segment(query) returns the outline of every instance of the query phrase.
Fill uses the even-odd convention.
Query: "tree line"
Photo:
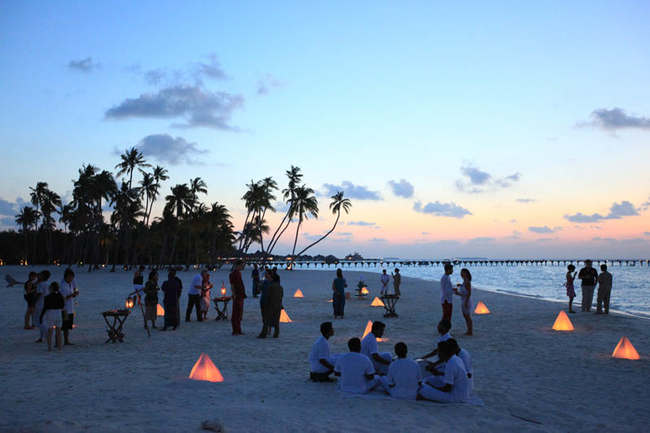
[[[288,180],[286,188],[280,190],[276,181],[269,177],[246,184],[246,191],[242,197],[247,213],[241,230],[236,231],[230,214],[226,206],[217,202],[205,204],[199,198],[208,193],[208,185],[198,176],[187,183],[175,184],[164,198],[165,205],[161,216],[152,217],[153,206],[161,197],[161,183],[169,179],[167,170],[160,166],[152,167],[138,149],[134,147],[122,153],[115,175],[94,165],[83,165],[73,183],[72,200],[63,205],[60,195],[50,189],[47,182],[38,182],[30,190],[30,205],[25,205],[14,218],[20,230],[0,232],[0,258],[9,263],[87,265],[89,271],[108,266],[114,271],[119,265],[128,268],[140,263],[156,267],[202,264],[220,267],[226,257],[245,258],[254,244],[259,246],[262,260],[270,259],[279,241],[293,223],[294,228],[291,258],[296,259],[334,232],[343,212],[348,213],[352,205],[341,190],[332,196],[329,209],[336,217],[333,226],[318,239],[302,249],[298,248],[300,231],[309,218],[318,218],[319,208],[314,190],[302,183],[301,168],[293,166],[285,173]],[[275,211],[278,190],[286,207],[282,220],[272,233],[266,218]]]

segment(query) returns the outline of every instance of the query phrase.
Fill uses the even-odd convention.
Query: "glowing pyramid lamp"
[[[159,304],[157,304],[157,316],[164,316],[165,312],[163,307]]]
[[[623,336],[616,347],[612,355],[613,357],[617,358],[635,360],[639,360],[640,356],[627,337]]]
[[[552,329],[558,331],[573,331],[574,328],[570,320],[564,311],[561,311],[558,315],[556,320],[553,325]]]
[[[474,313],[479,315],[484,314],[490,314],[490,311],[482,301],[479,301],[474,312]]]
[[[284,309],[282,309],[279,321],[282,323],[291,323],[291,319],[290,318]]]
[[[293,296],[295,298],[302,298],[304,297],[302,291],[299,289],[297,289]]]
[[[368,295],[370,293],[368,289],[365,287],[363,287],[360,292],[363,295]]]
[[[224,378],[223,377],[218,369],[207,354],[202,353],[197,361],[193,367],[189,376],[189,378],[193,380],[215,382],[223,382]]]
[[[361,338],[362,339],[366,337],[371,331],[372,330],[372,326],[373,322],[369,320],[367,324],[363,334]]]
[[[375,297],[375,298],[371,304],[371,306],[376,307],[383,307],[384,305],[384,303],[377,297]]]

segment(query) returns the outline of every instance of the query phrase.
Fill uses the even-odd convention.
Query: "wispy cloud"
[[[189,63],[185,66],[177,68],[155,68],[143,71],[139,65],[130,67],[128,71],[137,75],[142,76],[146,83],[155,86],[162,85],[169,87],[191,83],[196,86],[202,86],[206,80],[217,81],[222,81],[229,78],[221,65],[216,54],[213,53],[208,55],[203,59],[198,61]]]
[[[417,212],[438,216],[448,217],[461,219],[467,215],[473,215],[470,211],[452,202],[448,203],[442,203],[438,201],[430,202],[423,206],[421,202],[419,201],[414,203],[413,210]]]
[[[489,173],[481,170],[477,167],[469,166],[464,166],[460,168],[463,178],[457,180],[455,183],[456,188],[460,191],[473,194],[485,193],[500,188],[508,188],[521,179],[521,175],[519,172],[503,177],[495,177]]]
[[[387,242],[386,239],[374,237],[375,238],[370,239],[369,242],[378,243],[383,243]]]
[[[522,203],[526,203],[524,204],[536,202],[536,200],[535,199],[527,198],[519,198],[515,201]]]
[[[599,213],[588,214],[584,214],[580,212],[572,215],[564,215],[564,218],[574,223],[596,223],[605,220],[620,219],[627,216],[635,216],[639,215],[638,211],[630,201],[623,201],[620,203],[613,203],[608,214],[606,216]]]
[[[339,191],[345,191],[345,196],[352,199],[378,201],[383,200],[379,192],[370,190],[368,187],[360,185],[356,185],[349,181],[343,181],[341,185],[337,185],[326,183],[323,186],[324,191],[320,193],[323,196],[333,196]]]
[[[90,73],[100,68],[100,64],[93,62],[92,57],[88,57],[80,60],[70,60],[66,67],[70,70],[83,72],[86,73]]]
[[[284,85],[270,74],[266,74],[263,78],[258,81],[257,88],[257,95],[262,96],[266,95],[272,90],[270,89],[279,88]]]
[[[414,186],[405,179],[401,179],[399,182],[392,180],[389,181],[389,185],[391,188],[394,195],[406,198],[411,198],[414,193]]]
[[[162,89],[156,93],[145,93],[136,98],[130,98],[106,111],[105,118],[118,120],[132,118],[185,118],[185,123],[173,125],[181,127],[208,127],[231,131],[240,130],[230,124],[231,116],[235,110],[242,107],[245,99],[240,95],[235,95],[223,92],[211,92],[195,86],[176,86]]]
[[[376,224],[375,222],[357,221],[351,221],[347,223],[347,225],[366,226],[375,226]]]
[[[632,128],[641,129],[650,129],[650,120],[649,118],[632,114],[627,114],[625,110],[615,107],[613,109],[609,110],[605,108],[593,110],[590,116],[591,121],[578,123],[578,126],[591,126],[606,130],[612,130]]]
[[[541,227],[537,226],[528,227],[528,230],[533,233],[542,234],[550,234],[562,229],[562,227],[556,227],[552,228],[545,225]]]
[[[145,156],[149,156],[161,162],[165,162],[174,165],[178,165],[182,163],[193,164],[199,162],[194,158],[209,152],[204,149],[199,149],[195,143],[189,142],[182,137],[173,138],[170,134],[154,134],[145,137],[139,142],[137,147]]]

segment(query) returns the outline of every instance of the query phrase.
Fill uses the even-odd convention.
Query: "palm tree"
[[[52,238],[52,232],[56,226],[56,222],[52,216],[55,213],[59,213],[59,209],[62,205],[60,196],[56,193],[48,189],[46,189],[42,198],[41,205],[41,212],[43,216],[42,226],[45,230],[47,242],[47,264],[51,264]]]
[[[189,213],[193,205],[193,197],[190,189],[187,184],[178,184],[170,188],[172,194],[165,196],[166,204],[164,208],[163,217],[166,214],[176,216],[176,223]],[[176,249],[177,235],[177,231],[173,231],[173,239],[172,250],[170,258],[170,262],[173,262]]]
[[[31,228],[36,228],[38,224],[39,216],[39,212],[35,209],[30,206],[25,206],[20,213],[15,216],[15,223],[21,227],[21,232],[23,233],[25,242],[25,258],[28,262],[29,260],[28,234]]]
[[[159,193],[160,183],[169,179],[168,172],[166,169],[160,166],[156,166],[153,171],[152,175],[155,182],[156,188],[151,190],[150,195],[151,202],[149,209],[147,213],[146,224],[147,225],[149,224],[150,218],[154,203]]]
[[[211,204],[211,208],[207,216],[208,221],[210,225],[210,231],[212,240],[211,249],[211,260],[213,267],[219,250],[218,247],[218,240],[229,246],[234,242],[233,227],[234,227],[228,209],[223,205],[216,202]]]
[[[285,172],[286,176],[289,178],[288,187],[282,191],[285,203],[289,204],[288,208],[280,224],[274,233],[269,243],[267,251],[262,259],[266,261],[266,255],[271,254],[275,246],[290,224],[293,213],[293,209],[291,205],[291,201],[294,197],[296,188],[299,184],[303,176],[299,167],[292,165],[290,169]]]
[[[189,184],[191,200],[187,217],[188,231],[188,247],[186,265],[186,269],[189,269],[192,249],[191,247],[191,243],[193,228],[193,219],[195,219],[194,213],[197,206],[199,193],[207,194],[207,184],[199,177],[190,180],[190,184]]]
[[[309,249],[320,242],[328,236],[334,231],[338,224],[341,214],[341,210],[345,211],[346,214],[348,214],[352,204],[350,200],[344,197],[344,192],[338,190],[337,193],[331,197],[332,201],[329,206],[329,207],[333,214],[337,214],[336,219],[331,229],[323,236],[316,241],[309,245],[298,253],[296,257],[299,257]]]
[[[146,167],[151,167],[151,165],[147,163],[142,153],[135,147],[134,147],[126,151],[121,156],[121,162],[114,167],[118,169],[117,176],[120,176],[124,174],[128,174],[129,178],[128,188],[131,189],[132,187],[133,173],[136,168],[143,174],[146,172],[142,169]]]
[[[314,219],[318,217],[318,203],[314,193],[313,189],[309,188],[304,185],[296,188],[294,192],[294,196],[291,200],[291,205],[294,211],[293,216],[297,215],[298,223],[292,252],[291,267],[295,257],[294,255],[301,226],[303,221],[307,220],[309,215],[313,215]]]

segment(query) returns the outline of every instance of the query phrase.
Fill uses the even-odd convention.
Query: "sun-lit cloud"
[[[70,60],[66,67],[70,70],[77,71],[87,73],[92,72],[100,68],[100,65],[92,60],[92,57],[88,57],[80,60]]]
[[[650,118],[639,116],[632,114],[627,114],[626,111],[615,106],[613,109],[609,110],[605,108],[593,110],[590,116],[591,121],[579,123],[579,126],[591,126],[606,130],[613,130],[630,128],[643,129],[650,129]]]
[[[423,206],[421,202],[419,201],[414,203],[413,210],[416,212],[438,216],[448,217],[461,219],[467,215],[473,215],[470,211],[452,202],[448,203],[442,203],[438,201],[430,202]]]
[[[375,222],[357,221],[351,221],[346,224],[348,225],[367,226],[375,226],[376,224]]]
[[[208,127],[231,131],[240,130],[230,124],[231,117],[234,111],[242,107],[245,99],[240,95],[236,95],[224,92],[211,92],[196,86],[175,86],[162,89],[155,93],[145,93],[135,98],[129,98],[106,111],[105,118],[118,120],[132,118],[180,118],[185,119],[185,123],[173,125],[181,127]]]
[[[405,179],[401,179],[399,182],[392,180],[389,181],[389,185],[394,195],[401,197],[407,198],[411,198],[414,193],[414,186]]]
[[[639,215],[638,211],[630,201],[623,201],[620,203],[613,203],[608,214],[606,216],[599,213],[588,214],[584,214],[580,212],[572,215],[564,215],[564,218],[573,223],[596,223],[605,220],[620,219],[627,216],[635,216]]]
[[[562,227],[556,227],[552,228],[545,225],[545,226],[540,227],[538,226],[534,226],[528,227],[528,231],[539,234],[546,234],[553,233],[557,231],[562,229]]]
[[[368,187],[360,185],[356,185],[349,181],[343,181],[341,185],[337,185],[326,183],[322,185],[324,190],[319,195],[331,197],[341,190],[345,193],[345,197],[353,199],[362,200],[378,201],[383,200],[379,192],[370,190]]]

